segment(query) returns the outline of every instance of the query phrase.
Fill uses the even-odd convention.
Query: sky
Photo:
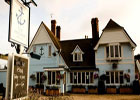
[[[57,20],[57,25],[61,25],[61,40],[76,39],[80,39],[85,37],[86,34],[89,38],[91,38],[92,34],[90,33],[92,32],[91,27],[91,19],[97,17],[99,20],[99,35],[101,35],[103,29],[106,25],[110,19],[112,19],[121,26],[123,26],[129,35],[134,41],[137,45],[137,46],[134,53],[139,55],[140,51],[140,4],[140,0],[33,0],[37,3],[37,7],[30,5],[31,9],[31,18],[30,24],[31,22],[30,29],[30,41],[33,38],[38,28],[42,21],[50,28],[52,18],[53,19]],[[0,53],[10,53],[15,52],[15,48],[12,48],[10,42],[8,42],[8,38],[9,20],[9,5],[4,1],[6,0],[0,0],[0,45],[1,45],[0,49]]]

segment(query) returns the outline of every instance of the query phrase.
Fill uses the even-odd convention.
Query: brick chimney
[[[56,37],[56,20],[51,20],[51,30]]]
[[[95,45],[96,45],[97,41],[98,43],[99,37],[99,26],[98,21],[99,23],[98,18],[93,18],[91,19],[92,33],[92,38]]]
[[[56,36],[58,39],[59,40],[60,40],[60,36],[61,32],[59,31],[61,31],[61,27],[59,26],[57,26],[56,29]]]

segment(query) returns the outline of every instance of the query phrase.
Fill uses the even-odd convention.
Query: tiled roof
[[[61,46],[58,39],[56,38],[52,32],[53,31],[50,31],[48,27],[43,23],[43,24],[45,27],[45,28],[52,40],[57,49],[60,50],[61,48]]]
[[[51,30],[43,23],[45,22],[41,22],[41,23],[36,33],[31,42],[27,51],[29,53],[30,50],[33,44],[33,42],[37,36],[39,30],[42,24],[44,26],[49,35],[57,49],[60,50],[61,48],[60,44],[58,40],[54,35],[52,32],[53,31],[49,31]]]
[[[110,19],[108,23],[103,30],[104,32],[104,30],[113,29],[124,28],[121,26],[111,19]]]
[[[95,56],[94,52],[93,47],[94,49],[95,44],[94,44],[92,39],[79,39],[77,40],[72,40],[60,41],[60,42],[62,49],[61,53],[63,58],[64,58],[65,61],[67,65],[71,68],[78,66],[81,68],[81,67],[83,68],[89,66],[91,68],[95,69],[95,59],[94,54]],[[77,45],[78,45],[83,52],[84,52],[83,57],[83,61],[81,62],[73,62],[73,55],[71,54]]]

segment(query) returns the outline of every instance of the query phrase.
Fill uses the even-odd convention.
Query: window
[[[106,55],[108,59],[109,56],[109,46],[107,46],[106,49]]]
[[[73,74],[74,73],[70,72],[70,83],[73,83]]]
[[[123,82],[123,71],[107,71],[106,74],[106,84],[123,84],[124,80]]]
[[[55,79],[56,75],[55,77],[55,72],[52,72],[52,84],[55,84]]]
[[[73,54],[74,58],[73,56],[73,61],[82,61],[82,54],[79,52]]]
[[[77,84],[77,72],[74,72],[74,83]]]
[[[86,84],[89,84],[89,72],[86,72]]]
[[[48,71],[48,84],[50,85],[55,84],[56,85],[60,85],[60,71]]]
[[[115,45],[111,44],[107,46],[106,49],[106,58],[109,59],[116,59],[114,60],[119,59],[120,59],[122,55],[121,52],[121,46],[118,44],[113,44]]]
[[[36,51],[36,46],[34,44],[33,49],[34,54]]]
[[[56,85],[60,85],[60,71],[56,71]]]
[[[93,72],[70,72],[70,83],[73,84],[89,84],[94,82]]]
[[[43,74],[43,72],[39,72],[35,73],[37,74],[37,84],[40,84],[38,85],[43,84],[41,77]]]
[[[85,72],[82,72],[82,83],[85,83]]]
[[[78,83],[81,83],[81,72],[78,72]]]
[[[52,55],[52,50],[50,49],[52,49],[50,44],[48,47],[48,56],[51,57]]]
[[[90,72],[90,83],[93,83],[93,78],[94,80],[93,73],[93,72]]]
[[[48,83],[50,86],[51,82],[52,76],[51,78],[52,75],[50,74],[52,74],[49,70],[48,73]]]
[[[72,51],[73,59],[74,62],[79,62],[83,61],[83,54],[84,54],[78,45],[77,45],[73,52]]]
[[[110,79],[109,72],[106,72],[106,84],[109,84],[110,83]]]
[[[124,80],[123,79],[123,72],[120,72],[120,84],[123,84]]]

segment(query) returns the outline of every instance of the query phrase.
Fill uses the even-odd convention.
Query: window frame
[[[48,57],[52,57],[52,47],[50,43],[48,46]]]
[[[52,71],[48,71],[48,77],[47,84],[50,85],[60,85],[60,79],[58,84],[57,82],[57,77],[56,77],[58,72],[59,72],[60,75],[60,71]],[[53,73],[55,73],[55,81],[53,79]],[[51,74],[51,79],[49,76],[49,72],[51,73],[50,76]],[[54,83],[52,82],[54,81]],[[49,84],[49,82],[50,82],[50,83]]]
[[[73,61],[76,62],[82,62],[83,60],[82,53],[80,52],[74,52],[73,57]],[[79,58],[80,58],[80,59],[79,60]]]
[[[95,72],[89,72],[90,71],[84,72],[77,72],[73,71],[75,72],[70,72],[70,79],[69,77],[70,81],[69,83],[73,85],[82,85],[80,84],[86,85],[90,85],[94,83],[94,76],[93,78],[94,73]],[[93,77],[92,82],[91,81],[90,77],[91,79],[91,73],[92,73],[92,79]],[[88,75],[88,83],[87,81],[87,77]],[[75,76],[76,74],[76,78],[75,80]],[[78,73],[80,73],[80,76],[79,75]],[[80,79],[78,78],[80,77]],[[72,79],[73,77],[73,81]],[[80,80],[80,82],[78,81]],[[87,73],[88,73],[89,74],[87,74]],[[84,75],[84,76],[83,77],[83,75]],[[83,79],[84,79],[84,80],[83,81]],[[71,82],[71,80],[72,80],[72,81]],[[76,81],[76,82],[75,83],[75,81]]]
[[[71,54],[73,55],[73,62],[82,62],[83,60],[83,56],[84,52],[82,51],[78,45],[77,45]],[[78,51],[75,50],[79,49],[78,50]]]
[[[41,79],[41,76],[43,75],[44,72],[36,72],[37,79],[36,79],[36,84],[42,85],[43,83]],[[39,77],[38,77],[39,76]],[[39,79],[38,79],[39,78]]]
[[[121,60],[122,58],[122,48],[120,44],[118,43],[111,43],[113,44],[109,44],[106,46],[105,47],[106,53],[105,51],[106,55],[106,59],[109,60]],[[116,46],[117,48],[117,53],[116,51]],[[112,52],[112,50],[113,50],[113,51]],[[117,54],[117,57],[116,55]]]
[[[123,73],[125,72],[122,71],[106,71],[106,75],[108,78],[109,76],[109,84],[106,80],[105,84],[106,82],[106,85],[123,85],[124,83],[124,78]],[[118,76],[117,75],[118,81],[119,82],[116,82],[116,72]],[[123,78],[123,83],[121,83],[121,75]],[[111,73],[113,73],[113,77],[111,76]],[[113,79],[115,81],[113,82],[112,82],[112,77]],[[120,73],[122,72],[122,76]],[[108,72],[109,74],[108,76],[107,74]]]

